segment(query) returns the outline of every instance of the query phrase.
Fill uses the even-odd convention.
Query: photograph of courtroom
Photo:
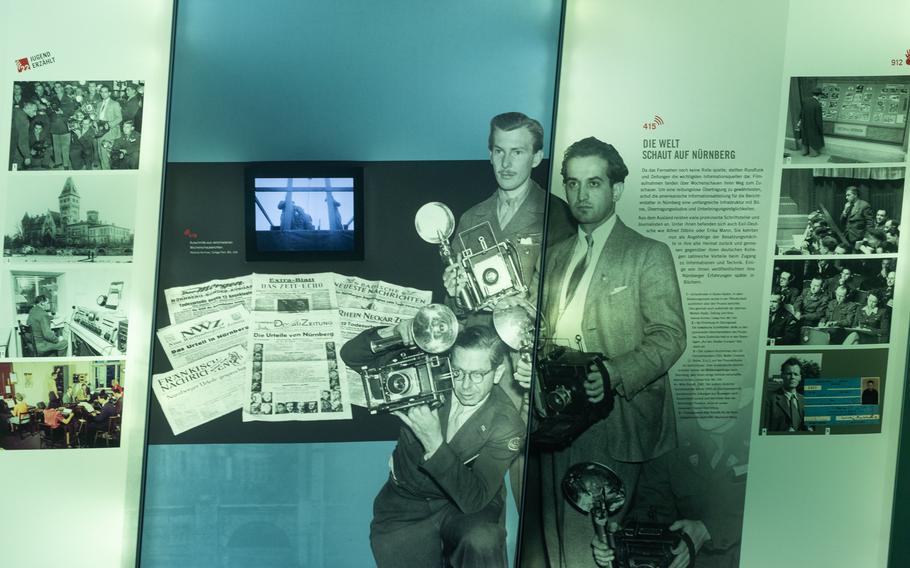
[[[775,255],[889,254],[898,252],[905,172],[904,167],[866,167],[862,168],[834,168],[786,169],[782,172]]]
[[[790,82],[785,132],[784,165],[812,165],[826,163],[896,163],[905,161],[908,147],[908,111],[910,107],[910,76],[866,76],[862,77],[793,77]]]
[[[0,389],[4,395],[0,399],[0,450],[96,448],[119,447],[124,390],[124,362],[116,360],[68,360],[64,361],[50,361],[0,362]]]
[[[769,345],[885,344],[889,343],[896,278],[896,257],[886,258],[857,259],[779,260],[774,262],[772,291],[770,296],[767,335]]]

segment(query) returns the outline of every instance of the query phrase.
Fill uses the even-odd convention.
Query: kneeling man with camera
[[[396,447],[389,462],[390,476],[374,502],[374,517],[371,524],[371,547],[378,566],[440,566],[445,558],[451,566],[507,566],[504,525],[505,473],[524,445],[525,426],[513,403],[498,385],[506,371],[505,358],[507,348],[490,326],[474,326],[461,330],[447,354],[427,355],[423,362],[405,370],[400,362],[418,359],[410,319],[392,328],[368,329],[344,345],[340,355],[347,365],[364,372],[372,412],[392,412],[404,422]],[[377,351],[375,346],[389,340],[392,335],[398,335],[406,347]]]

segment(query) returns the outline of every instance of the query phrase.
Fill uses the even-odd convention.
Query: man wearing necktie
[[[858,198],[858,189],[854,186],[849,186],[845,192],[845,206],[841,216],[841,221],[843,228],[844,235],[850,248],[850,253],[856,244],[864,239],[868,229],[874,227],[874,222],[872,209],[869,203],[863,200]]]
[[[809,429],[804,422],[805,408],[804,396],[796,391],[802,380],[801,374],[802,368],[800,361],[794,357],[789,357],[781,366],[782,386],[768,396],[765,402],[762,414],[762,430],[768,432],[784,432],[805,431]]]
[[[559,486],[567,469],[575,463],[593,461],[609,466],[623,479],[627,494],[632,498],[642,465],[673,450],[677,445],[676,424],[668,371],[686,348],[686,328],[675,264],[669,247],[626,226],[616,215],[616,204],[622,195],[628,170],[616,148],[590,136],[571,145],[565,152],[561,171],[568,204],[578,226],[576,236],[548,248],[545,258],[542,310],[554,341],[604,355],[609,376],[606,382],[599,372],[591,372],[583,388],[593,404],[603,401],[607,389],[613,391],[615,405],[611,413],[584,432],[564,450],[541,453],[541,519],[548,566],[595,566],[591,545],[592,528],[590,519],[565,501]]]
[[[493,329],[487,326],[473,326],[461,329],[449,354],[453,375],[453,390],[439,409],[423,404],[395,413],[403,423],[396,447],[390,459],[388,480],[374,501],[370,537],[373,554],[378,567],[437,567],[442,565],[455,567],[505,567],[507,563],[504,525],[505,473],[524,446],[525,424],[510,400],[498,385],[506,371],[506,348]],[[348,366],[356,369],[366,365],[377,366],[387,363],[398,354],[397,350],[377,355],[370,351],[370,341],[397,333],[408,346],[414,343],[406,320],[394,327],[366,330],[342,346],[340,356]]]
[[[111,149],[114,142],[121,137],[121,133],[122,111],[119,103],[110,98],[110,88],[106,85],[102,85],[99,91],[101,98],[98,109],[97,118],[100,123],[105,123],[108,129],[98,140],[98,150],[101,169],[106,170],[111,169]],[[110,144],[105,144],[105,142],[110,142]]]

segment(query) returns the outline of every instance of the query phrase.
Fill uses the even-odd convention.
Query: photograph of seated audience
[[[905,169],[901,167],[878,167],[874,168],[837,168],[791,169],[784,170],[782,176],[776,244],[776,254],[826,255],[845,254],[881,254],[896,253],[899,239]]]
[[[0,388],[5,394],[0,400],[0,450],[53,449],[105,447],[119,447],[124,390],[123,385],[123,366],[121,361],[76,360],[60,362],[12,362],[0,363]]]
[[[896,258],[872,258],[867,260],[855,259],[777,260],[774,264],[772,290],[769,301],[768,344],[775,345],[817,344],[874,344],[889,343],[891,314],[896,276],[895,270]]]
[[[29,170],[105,170],[138,168],[141,139],[144,81],[82,81],[14,81],[13,90],[9,169],[18,171]]]

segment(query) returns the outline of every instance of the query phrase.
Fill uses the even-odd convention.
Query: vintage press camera
[[[506,296],[525,293],[528,289],[523,282],[517,249],[508,241],[499,242],[494,235],[491,225],[486,222],[461,232],[459,238],[462,250],[458,257],[454,255],[449,240],[455,229],[454,215],[447,206],[438,202],[430,202],[421,207],[415,217],[415,227],[421,238],[427,242],[440,245],[440,254],[448,265],[460,265],[466,273],[468,282],[459,295],[458,301],[466,310],[475,311],[491,308],[497,301]]]
[[[445,305],[431,304],[420,309],[411,322],[408,331],[416,345],[404,348],[402,339],[397,335],[371,342],[371,350],[375,353],[387,353],[390,357],[384,364],[376,366],[365,366],[360,370],[368,409],[371,414],[388,413],[423,404],[438,406],[444,402],[446,393],[452,390],[452,371],[448,356],[443,354],[453,345],[458,332],[458,321],[453,312]]]
[[[571,466],[562,479],[562,488],[565,498],[582,513],[590,513],[596,536],[603,542],[607,543],[615,553],[614,568],[668,568],[675,558],[672,551],[682,539],[689,548],[690,556],[689,567],[694,564],[695,554],[694,545],[688,535],[681,531],[670,531],[668,525],[633,521],[612,531],[608,527],[609,516],[619,512],[625,504],[625,490],[623,482],[615,472],[608,467],[594,462],[584,462]]]
[[[614,405],[614,395],[610,385],[610,378],[601,354],[570,349],[564,346],[549,345],[538,354],[537,368],[537,379],[534,383],[535,393],[536,426],[531,435],[532,444],[543,449],[558,449],[567,446],[593,424],[609,415]],[[590,402],[584,390],[584,383],[589,372],[599,371],[604,381],[604,399],[596,404]]]

